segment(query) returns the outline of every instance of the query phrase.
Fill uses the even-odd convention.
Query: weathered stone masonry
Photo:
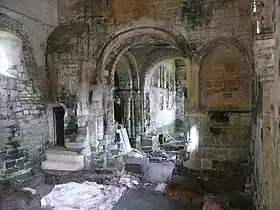
[[[251,106],[250,88],[251,66],[251,54],[250,50],[252,43],[250,17],[248,13],[251,9],[251,2],[247,1],[210,2],[183,2],[182,7],[179,1],[155,1],[138,4],[137,2],[127,4],[123,1],[113,1],[107,4],[87,1],[83,2],[75,1],[67,3],[62,1],[59,6],[60,27],[55,30],[61,30],[61,34],[72,34],[71,37],[57,36],[59,41],[53,42],[51,36],[47,45],[54,50],[48,55],[49,71],[53,73],[56,68],[58,73],[65,71],[69,76],[64,76],[57,82],[59,93],[63,85],[68,87],[68,94],[72,93],[80,85],[77,79],[70,80],[69,74],[80,76],[85,61],[93,66],[88,73],[87,89],[92,90],[93,94],[101,97],[92,97],[92,102],[87,103],[88,117],[88,130],[92,136],[87,135],[93,153],[104,150],[105,154],[109,155],[109,148],[113,147],[114,133],[114,116],[112,112],[113,102],[112,81],[116,65],[124,52],[136,45],[143,43],[167,42],[172,44],[178,50],[180,57],[185,60],[186,76],[187,81],[183,83],[187,90],[188,107],[185,111],[185,124],[186,132],[194,125],[198,125],[200,136],[198,155],[198,159],[203,161],[197,167],[213,168],[213,160],[222,161],[228,160],[233,161],[241,160],[246,163],[249,149],[251,116],[250,112]],[[231,69],[235,77],[227,79],[227,84],[220,82],[220,86],[216,86],[224,77],[211,79],[214,88],[218,89],[222,85],[226,85],[221,99],[217,96],[217,103],[212,105],[211,111],[229,114],[229,121],[224,124],[214,123],[211,119],[212,113],[207,114],[210,110],[198,111],[202,101],[207,99],[197,91],[208,87],[202,80],[203,65],[195,59],[195,54],[202,55],[211,42],[209,56],[215,56],[214,51],[223,52],[219,47],[227,46],[232,50],[228,59],[241,65]],[[213,62],[213,68],[220,72],[222,67],[226,68],[233,63]],[[237,107],[231,103],[244,102]],[[215,106],[221,102],[225,105],[223,107]],[[210,83],[209,77],[204,77],[206,82]],[[63,99],[59,99],[62,104],[67,102]],[[76,109],[75,105],[66,109]],[[95,113],[91,113],[93,105]],[[237,86],[244,89],[236,90]],[[240,130],[236,136],[236,129]],[[207,61],[203,58],[202,63]],[[70,66],[75,63],[76,67]],[[52,70],[53,65],[57,66]],[[245,111],[249,113],[240,112]]]
[[[30,171],[32,167],[38,166],[44,149],[57,144],[53,107],[61,107],[65,110],[64,123],[65,141],[83,141],[84,145],[82,152],[86,158],[87,168],[115,166],[119,161],[112,157],[119,152],[114,141],[116,124],[114,113],[114,77],[116,72],[119,78],[121,97],[125,103],[124,122],[134,146],[139,148],[142,140],[152,133],[159,133],[156,128],[163,120],[158,121],[155,117],[161,108],[169,107],[175,120],[171,127],[176,134],[185,134],[184,138],[191,141],[191,159],[184,165],[212,175],[221,173],[225,181],[230,176],[235,176],[232,185],[239,189],[244,188],[245,174],[254,185],[256,209],[279,209],[279,148],[278,144],[279,132],[279,43],[279,8],[278,1],[268,0],[217,0],[213,1],[183,0],[118,0],[104,1],[82,0],[45,0],[40,3],[31,0],[23,3],[15,0],[10,0],[0,4],[0,33],[5,32],[18,39],[22,46],[22,55],[20,64],[15,66],[16,78],[1,76],[0,81],[1,138],[0,149],[0,179],[6,179]],[[175,70],[174,87],[165,88],[149,85],[154,84],[147,76],[161,63],[166,64],[165,60],[176,60]],[[244,167],[248,162],[250,167]]]
[[[30,34],[22,24],[9,18],[8,16],[1,14],[0,17],[0,31],[4,31],[16,36],[22,43],[22,57],[20,58],[21,62],[16,68],[16,78],[9,78],[1,75],[1,126],[1,155],[1,175],[0,179],[6,179],[30,171],[32,167],[38,166],[40,163],[40,158],[45,147],[45,142],[48,136],[46,110],[46,103],[45,99],[46,95],[46,83],[43,82],[44,72],[38,72],[37,65],[34,59],[32,45],[30,41]]]

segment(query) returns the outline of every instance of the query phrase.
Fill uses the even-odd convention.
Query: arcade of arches
[[[43,0],[43,4],[30,0],[24,4],[17,0],[10,0],[0,4],[0,92],[1,96],[0,109],[0,180],[6,180],[29,172],[40,165],[48,150],[55,147],[78,151],[84,157],[84,167],[80,170],[90,170],[96,168],[116,167],[121,163],[118,158],[120,149],[116,137],[116,130],[120,127],[126,129],[131,146],[136,149],[149,153],[159,149],[180,154],[183,168],[188,170],[188,174],[200,176],[206,180],[210,177],[211,183],[232,189],[242,191],[253,197],[256,210],[273,210],[280,209],[278,196],[280,192],[279,137],[279,42],[278,1],[260,0],[195,1],[191,0],[131,0],[70,0]]]

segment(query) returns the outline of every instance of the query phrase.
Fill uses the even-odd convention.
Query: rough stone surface
[[[48,16],[52,11],[47,2],[46,5],[49,9],[43,8],[41,15],[37,17],[38,14],[36,10],[27,10],[31,4],[25,4],[24,6],[16,5],[23,10],[21,14],[14,12],[12,7],[17,4],[9,1],[4,4],[0,11],[0,22],[1,20],[0,30],[17,37],[21,43],[22,53],[19,57],[20,63],[13,63],[13,74],[16,78],[9,77],[2,75],[0,80],[1,98],[1,115],[0,119],[1,123],[1,141],[0,152],[1,150],[0,180],[7,179],[17,175],[23,174],[30,171],[34,167],[40,165],[40,158],[43,152],[48,136],[48,128],[46,112],[46,89],[44,64],[44,50],[41,45],[45,41],[52,27],[47,26],[38,32],[37,27],[44,27],[44,24],[39,21],[42,16]],[[31,28],[27,28],[31,17],[34,24]],[[36,36],[31,33],[36,31]],[[34,50],[37,53],[35,58]]]
[[[9,0],[0,5],[0,30],[15,35],[22,43],[22,56],[20,64],[15,67],[16,79],[0,76],[0,89],[1,100],[0,131],[0,179],[6,179],[30,171],[32,167],[39,164],[45,148],[57,144],[53,107],[61,106],[65,109],[64,122],[64,135],[67,142],[83,142],[82,152],[86,168],[104,168],[119,165],[123,162],[118,155],[118,147],[115,137],[116,124],[115,107],[120,98],[122,102],[122,123],[126,128],[133,147],[151,150],[158,148],[159,138],[151,136],[163,133],[173,133],[173,140],[162,146],[171,150],[184,149],[190,156],[184,160],[184,165],[193,170],[206,171],[219,188],[227,186],[229,178],[239,190],[255,192],[255,204],[257,209],[264,210],[280,209],[279,196],[279,157],[278,153],[279,123],[279,44],[278,1],[267,0],[254,2],[247,0],[213,1],[179,0],[132,0],[92,1],[70,0],[45,0],[40,3],[30,0],[23,3],[13,0]],[[159,64],[170,66],[172,60],[172,70],[165,74],[158,74]],[[217,178],[222,173],[222,182]],[[174,147],[179,140],[180,147]],[[115,72],[119,78],[115,80]]]

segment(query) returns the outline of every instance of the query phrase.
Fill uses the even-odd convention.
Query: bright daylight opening
[[[15,36],[11,34],[6,32],[0,31],[0,74],[6,76],[15,78],[15,71],[17,67],[20,63],[22,52],[22,43],[20,39],[19,39]]]
[[[188,146],[189,152],[193,152],[194,151],[198,148],[199,142],[199,132],[196,125],[195,125],[193,126],[192,126],[189,132],[188,136],[190,141]]]

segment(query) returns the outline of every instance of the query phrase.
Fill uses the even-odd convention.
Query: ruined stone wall
[[[134,3],[123,0],[105,1],[84,1],[74,0],[70,1],[60,1],[59,12],[59,18],[62,24],[91,20],[91,48],[99,50],[100,45],[107,39],[109,35],[131,22],[133,28],[133,22],[135,22],[135,27],[139,26],[139,20],[143,25],[157,21],[159,26],[162,23],[169,25],[175,25],[186,34],[183,34],[192,45],[192,50],[197,51],[205,44],[214,39],[220,37],[225,37],[237,39],[246,49],[250,49],[252,42],[251,32],[252,26],[250,21],[251,1],[232,0],[228,1],[195,1],[197,0],[183,1],[178,0],[176,1],[167,0],[161,1],[152,1],[148,0],[140,2],[135,1]]]
[[[138,44],[150,38],[156,39],[156,36],[152,37],[141,36],[133,32],[133,28],[137,28],[147,26],[146,32],[152,33],[154,29],[148,30],[150,26],[166,29],[171,28],[169,32],[176,35],[181,34],[185,42],[189,44],[189,53],[181,49],[185,47],[181,45],[179,47],[180,52],[184,51],[182,57],[191,57],[190,61],[191,65],[187,69],[188,73],[186,86],[188,94],[187,96],[189,104],[185,121],[187,130],[196,123],[199,128],[201,144],[208,141],[204,140],[204,133],[206,139],[211,139],[214,141],[221,138],[208,131],[211,126],[207,124],[210,121],[209,116],[206,112],[194,111],[193,108],[197,108],[199,95],[198,90],[200,86],[199,74],[205,53],[209,48],[214,49],[218,45],[222,43],[238,48],[242,53],[234,51],[231,58],[232,62],[239,62],[235,59],[242,54],[241,60],[246,60],[247,67],[242,66],[237,69],[239,73],[230,78],[221,77],[221,80],[237,80],[243,84],[233,82],[233,87],[222,91],[227,95],[233,96],[230,101],[236,104],[235,98],[246,98],[245,102],[231,115],[229,124],[224,129],[228,136],[223,137],[224,141],[218,143],[220,149],[228,151],[229,147],[236,141],[236,147],[231,149],[237,150],[240,149],[240,153],[246,154],[245,147],[249,146],[249,140],[250,129],[246,122],[250,123],[250,113],[238,113],[245,110],[249,112],[251,108],[250,87],[251,66],[252,28],[250,13],[251,9],[251,1],[238,0],[222,1],[197,1],[193,0],[187,1],[173,1],[169,0],[153,1],[148,0],[139,2],[139,1],[128,2],[124,0],[104,1],[82,1],[74,0],[72,1],[61,1],[59,7],[59,16],[60,24],[73,24],[79,22],[88,24],[87,29],[80,36],[83,41],[71,43],[83,48],[83,59],[90,63],[92,63],[94,67],[91,72],[92,85],[101,85],[101,83],[109,84],[109,89],[115,67],[116,61],[120,58],[122,53],[133,45]],[[105,96],[111,96],[110,90],[103,94],[103,101],[99,101],[104,106],[104,132],[108,141],[114,140],[114,122],[113,117],[110,112],[113,102],[112,98],[105,98]],[[240,130],[239,123],[243,117],[247,118],[244,123],[246,125],[241,132],[242,140],[236,138],[241,137],[235,135],[235,127]],[[227,108],[216,107],[213,105],[212,110],[219,111],[234,111],[226,104]],[[132,29],[126,34],[115,39],[113,35],[120,34],[127,29]],[[237,85],[243,88],[237,91]],[[225,159],[231,159],[229,153]],[[112,40],[111,45],[105,44]],[[205,77],[205,83],[210,78]],[[106,51],[102,51],[106,45]],[[203,153],[203,146],[200,151]],[[212,162],[210,157],[208,162]],[[66,43],[70,43],[69,39]],[[110,50],[113,51],[110,55]]]
[[[252,130],[256,132],[251,135],[254,137],[254,183],[257,190],[255,196],[256,202],[256,206],[261,209],[274,209],[272,206],[276,200],[272,201],[274,194],[275,187],[277,184],[272,177],[276,166],[274,159],[277,155],[277,148],[274,143],[276,139],[278,129],[274,129],[277,122],[277,105],[275,108],[274,102],[275,96],[272,95],[272,90],[274,78],[274,67],[275,63],[274,59],[275,47],[275,39],[270,35],[258,35],[255,40],[255,44],[254,49],[256,57],[255,66],[256,64],[256,72],[260,78],[261,98],[259,102],[263,104],[257,104],[258,111],[254,123],[255,128]]]
[[[32,0],[28,0],[23,2],[16,0],[10,0],[8,1],[4,1],[0,3],[0,13],[6,14],[10,18],[24,25],[24,27],[30,32],[29,39],[32,43],[33,55],[36,62],[40,69],[44,71],[45,55],[45,47],[47,39],[50,33],[54,30],[57,25],[57,0],[44,0],[39,2]]]
[[[257,77],[258,91],[254,91],[257,100],[254,109],[254,120],[252,126],[252,137],[254,141],[253,150],[253,160],[254,166],[253,171],[253,177],[255,205],[257,209],[279,209],[280,205],[278,196],[279,192],[279,166],[278,162],[279,158],[279,148],[277,143],[279,140],[279,112],[278,101],[279,84],[278,80],[279,74],[279,50],[278,41],[279,31],[277,26],[279,18],[278,7],[279,2],[268,0],[266,1],[257,1],[257,5],[255,13],[256,17],[256,25],[254,45],[255,65],[255,70]]]
[[[26,1],[23,3],[16,1],[5,1],[0,3],[0,31],[6,32],[16,37],[20,43],[21,52],[18,58],[20,63],[13,63],[13,67],[8,72],[13,76],[7,75],[1,75],[0,84],[1,100],[0,132],[1,139],[0,154],[0,180],[6,179],[28,172],[34,167],[40,165],[40,159],[48,139],[48,126],[46,110],[47,100],[47,87],[45,67],[44,63],[45,59],[44,44],[49,34],[56,25],[56,5],[55,1],[43,1],[39,3],[34,1]]]
[[[206,55],[202,63],[199,75],[200,97],[200,106],[201,110],[210,111],[251,111],[251,82],[250,67],[246,61],[246,57],[237,49],[229,45],[221,44],[213,47],[214,49]]]
[[[47,50],[48,54],[47,63],[49,81],[48,82],[48,91],[50,100],[50,105],[56,106],[60,104],[65,108],[64,126],[65,130],[66,140],[75,141],[79,134],[86,135],[89,103],[90,105],[92,103],[93,97],[90,93],[88,75],[92,67],[91,63],[85,62],[83,56],[85,45],[84,43],[80,45],[68,44],[75,42],[83,42],[78,38],[84,29],[82,25],[76,25],[76,27],[69,28],[59,27],[52,33],[48,40],[48,46]],[[55,144],[55,139],[51,137],[52,144]],[[50,126],[55,127],[52,122]],[[65,35],[63,38],[62,33]]]

